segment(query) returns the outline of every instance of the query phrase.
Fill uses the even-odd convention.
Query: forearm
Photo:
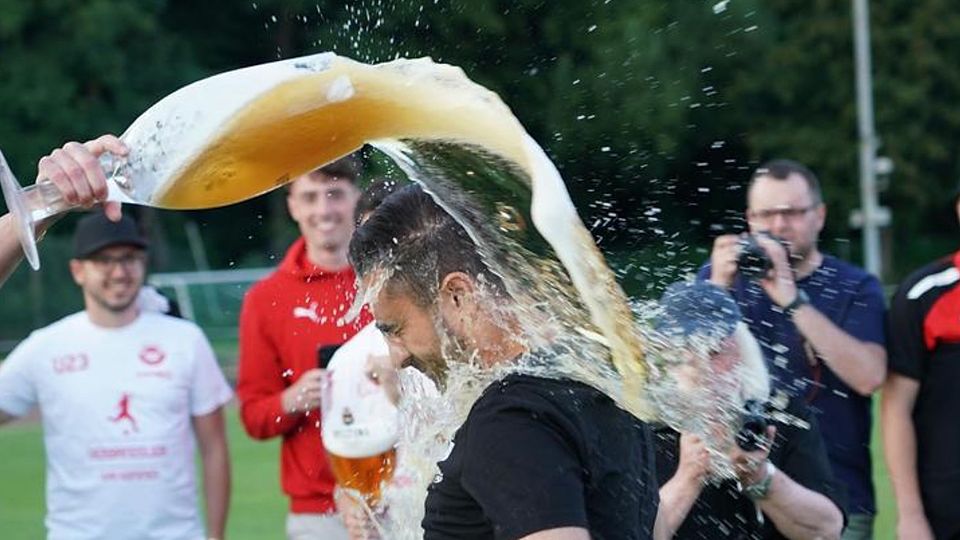
[[[16,268],[23,256],[15,229],[12,217],[9,213],[0,217],[0,287],[6,281]]]
[[[861,395],[869,396],[882,384],[886,376],[886,353],[880,345],[861,341],[846,333],[810,304],[797,309],[792,319],[800,332],[831,370],[850,387]]]
[[[290,413],[283,410],[282,401],[282,391],[275,394],[253,397],[241,396],[241,419],[245,429],[250,436],[259,440],[264,440],[283,435],[296,429],[308,415],[302,412]]]
[[[229,504],[231,485],[231,474],[228,448],[224,439],[224,443],[205,450],[202,455],[206,517],[206,530],[208,538],[223,539],[224,537]]]
[[[759,502],[760,509],[765,513],[780,533],[791,539],[839,539],[843,526],[843,515],[839,508],[826,496],[806,488],[784,474],[778,471],[773,478],[767,497]]]
[[[924,511],[916,469],[917,459],[915,430],[911,412],[912,407],[908,407],[894,396],[890,396],[891,392],[885,388],[881,404],[882,437],[885,457],[899,514],[904,515],[910,514],[923,515]]]
[[[702,490],[702,483],[697,478],[688,478],[678,473],[659,489],[660,502],[655,523],[654,540],[666,540],[672,538],[685,520]]]
[[[4,214],[0,219],[0,285],[1,287],[15,270],[23,257],[23,253],[12,215]],[[58,215],[35,224],[35,238],[39,242],[45,234],[48,228],[62,216]]]

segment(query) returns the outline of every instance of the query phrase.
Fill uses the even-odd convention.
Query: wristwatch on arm
[[[796,290],[796,296],[792,302],[783,307],[783,311],[788,317],[792,318],[797,310],[806,305],[810,305],[810,299],[806,292],[802,289],[798,287]]]
[[[769,460],[765,462],[765,473],[763,478],[755,483],[748,485],[741,485],[741,492],[749,498],[754,501],[765,499],[769,492],[773,478],[777,470]]]

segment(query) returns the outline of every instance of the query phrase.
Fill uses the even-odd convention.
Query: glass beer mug
[[[131,151],[122,161],[106,153],[99,161],[108,179],[108,200],[171,209],[204,209],[236,203],[272,190],[299,175],[342,157],[363,146],[363,135],[331,137],[321,129],[302,129],[303,113],[308,110],[322,111],[333,103],[350,99],[352,95],[331,67],[337,57],[332,52],[258,65],[218,74],[185,86],[156,103],[133,122],[120,138]],[[22,188],[0,153],[0,184],[8,211],[12,214],[25,255],[33,269],[40,268],[34,233],[36,222],[72,209],[51,181],[41,178],[32,186]],[[313,90],[309,96],[286,95],[307,83]]]
[[[333,473],[340,487],[354,491],[371,509],[375,508],[380,499],[382,485],[391,479],[396,465],[396,444],[398,437],[398,425],[397,410],[382,387],[370,380],[367,374],[367,360],[370,355],[388,355],[387,344],[374,324],[370,324],[337,350],[330,361],[321,396],[321,435]]]

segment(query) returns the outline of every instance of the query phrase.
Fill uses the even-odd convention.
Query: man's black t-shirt
[[[674,537],[680,539],[728,539],[745,540],[785,538],[768,519],[758,520],[757,507],[753,501],[739,491],[735,481],[726,481],[716,485],[707,484]],[[834,478],[823,441],[815,418],[808,408],[796,400],[791,400],[784,412],[793,417],[808,422],[811,429],[803,429],[792,424],[776,423],[777,433],[769,458],[778,470],[778,474],[785,474],[798,483],[829,498],[843,511],[845,504],[844,489]],[[679,433],[667,427],[660,427],[655,430],[657,475],[660,485],[665,484],[676,472],[679,460]]]
[[[424,522],[424,539],[516,539],[536,532],[562,527],[587,528],[594,539],[638,539],[651,538],[659,500],[655,474],[652,438],[647,427],[600,392],[582,383],[512,374],[486,388],[455,435],[450,456],[439,464],[441,474],[428,491]]]

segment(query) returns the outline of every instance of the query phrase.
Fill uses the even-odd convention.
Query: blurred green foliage
[[[859,205],[853,49],[849,3],[826,0],[695,0],[596,0],[583,2],[532,0],[405,0],[212,2],[177,0],[0,0],[0,147],[25,184],[31,180],[37,159],[66,140],[84,140],[106,131],[119,132],[150,104],[189,81],[223,70],[327,49],[368,62],[423,55],[461,66],[470,77],[498,92],[558,165],[583,216],[604,250],[625,261],[635,252],[646,263],[621,265],[620,274],[632,289],[641,290],[705,257],[703,249],[718,232],[741,230],[745,179],[760,160],[782,156],[804,161],[822,177],[830,212],[824,247],[857,260],[860,234],[847,226],[848,213]],[[893,267],[885,281],[896,281],[909,269],[955,248],[956,219],[948,200],[957,182],[960,80],[960,14],[950,0],[889,0],[871,3],[876,114],[882,154],[892,157],[897,167],[881,200],[892,209],[895,223],[887,237]],[[228,208],[197,213],[135,209],[154,239],[154,270],[192,270],[196,265],[188,248],[184,223],[197,222],[212,268],[273,264],[296,233],[286,216],[282,194],[276,193]],[[6,301],[0,304],[0,339],[20,339],[27,329],[79,308],[78,297],[63,268],[71,218],[56,226],[43,249],[45,269],[40,277],[21,269],[2,293]]]

